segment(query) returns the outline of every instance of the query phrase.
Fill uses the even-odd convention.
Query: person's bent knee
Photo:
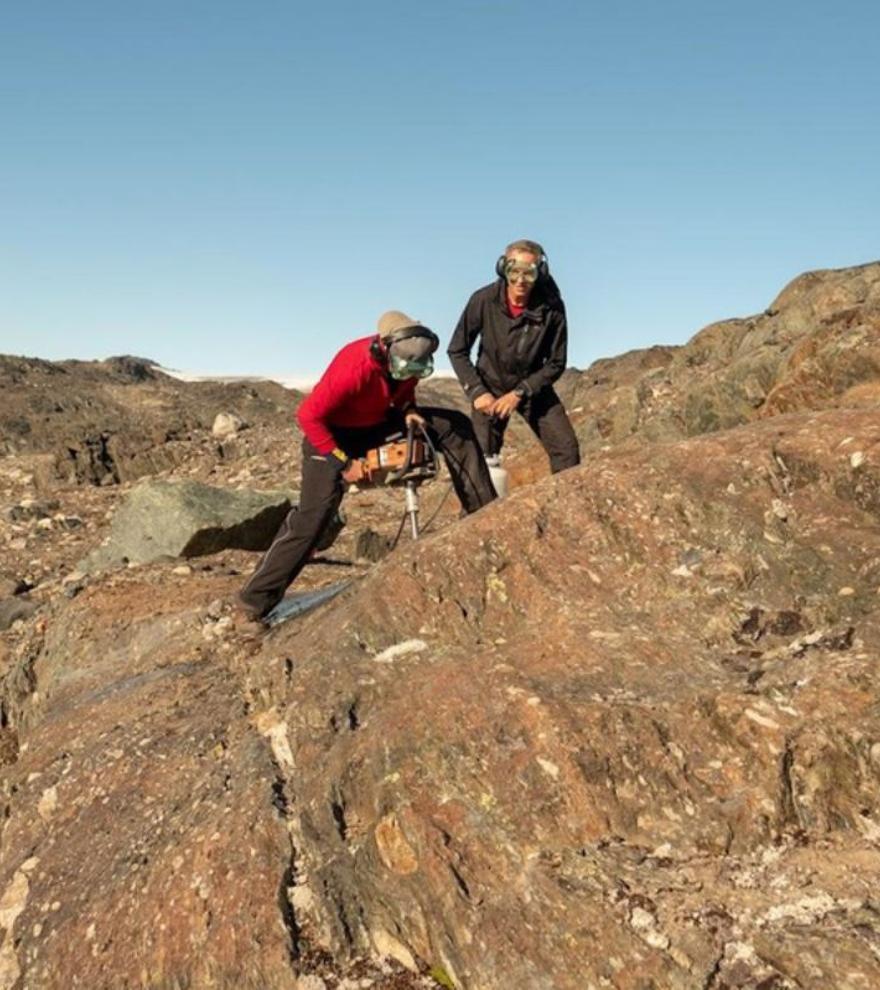
[[[580,464],[580,454],[578,446],[554,452],[549,454],[551,471],[553,474],[576,466]]]

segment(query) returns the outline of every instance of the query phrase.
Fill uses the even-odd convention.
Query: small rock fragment
[[[246,428],[246,423],[242,418],[233,413],[221,412],[215,418],[212,428],[212,435],[217,438],[226,438],[234,435]]]
[[[43,821],[48,821],[57,809],[58,801],[57,788],[53,785],[43,791],[37,806],[37,810],[40,817]]]

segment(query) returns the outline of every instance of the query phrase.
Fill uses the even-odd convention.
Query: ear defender
[[[543,248],[541,246],[541,255],[537,266],[538,274],[538,281],[542,281],[548,278],[550,273],[548,260]],[[506,279],[505,264],[507,259],[506,254],[502,254],[496,262],[495,269],[496,275],[502,279]]]

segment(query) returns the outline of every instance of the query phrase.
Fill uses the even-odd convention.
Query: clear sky
[[[0,5],[0,351],[55,359],[132,353],[190,371],[280,374],[319,372],[344,341],[371,332],[384,309],[402,308],[448,337],[470,292],[492,279],[494,260],[507,241],[524,236],[543,241],[570,312],[570,362],[582,367],[596,358],[655,343],[681,343],[711,320],[761,311],[789,279],[807,269],[853,265],[880,258],[880,3],[806,0],[689,0],[497,2],[304,2],[8,0]]]

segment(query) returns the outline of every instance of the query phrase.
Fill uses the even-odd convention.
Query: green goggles
[[[421,379],[429,377],[434,372],[433,355],[427,355],[423,358],[407,360],[391,352],[389,359],[389,373],[394,380],[404,380],[412,378],[417,378]]]

